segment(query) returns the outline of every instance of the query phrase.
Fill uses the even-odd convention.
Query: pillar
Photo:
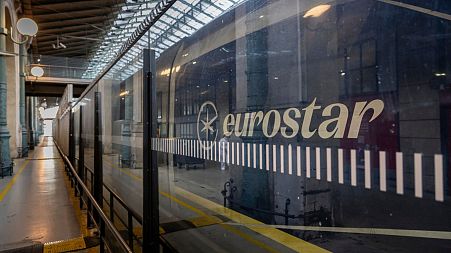
[[[10,155],[10,150],[9,143],[10,135],[9,131],[7,127],[7,70],[6,55],[0,55],[0,174],[2,177],[6,171],[12,171],[12,163]],[[8,33],[7,29],[5,27],[5,17],[6,19],[4,1],[0,0],[0,52],[6,52],[6,41]]]
[[[20,46],[19,44],[19,68],[20,74],[19,72],[20,78],[20,100],[19,104],[20,110],[20,121],[22,137],[22,141],[21,150],[19,150],[21,157],[25,157],[28,156],[28,149],[27,136],[28,136],[26,123],[25,106],[25,74],[26,48],[25,44],[21,44]]]
[[[33,111],[34,115],[33,119],[34,127],[34,143],[36,147],[39,143],[39,118],[38,101],[38,97],[32,97],[33,101]]]
[[[34,127],[33,121],[34,116],[33,103],[33,98],[31,97],[27,97],[27,101],[28,121],[28,136],[29,150],[34,150]]]

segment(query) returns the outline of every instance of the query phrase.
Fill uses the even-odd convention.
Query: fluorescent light
[[[305,18],[310,17],[318,17],[322,15],[328,10],[330,9],[331,5],[319,5],[317,6],[316,6],[307,11],[303,17]]]
[[[129,93],[129,91],[127,90],[122,92],[118,95],[122,97],[128,95]]]

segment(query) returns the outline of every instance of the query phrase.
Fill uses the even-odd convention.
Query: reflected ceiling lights
[[[191,0],[187,1],[177,1],[155,24],[150,30],[150,36],[143,36],[139,42],[119,61],[107,75],[107,77],[118,74],[124,77],[132,74],[140,68],[142,64],[141,53],[142,48],[147,47],[151,44],[156,51],[157,58],[164,51],[185,37],[189,36],[204,26],[217,17],[228,11],[232,7],[244,1],[245,0]],[[139,0],[141,1],[128,2],[123,6],[110,30],[107,34],[99,48],[91,58],[87,70],[83,73],[83,78],[95,78],[115,57],[120,48],[127,39],[136,29],[150,13],[159,1],[147,0]]]
[[[303,17],[305,18],[312,17],[319,17],[324,14],[324,13],[330,9],[331,5],[319,5],[317,6],[316,6],[307,11]]]

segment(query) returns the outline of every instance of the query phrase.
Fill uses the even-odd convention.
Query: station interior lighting
[[[331,5],[323,4],[324,5],[319,5],[312,8],[305,13],[303,17],[305,18],[312,17],[319,17],[322,15],[331,8]]]
[[[23,18],[19,19],[16,25],[16,28],[19,33],[26,36],[34,36],[36,35],[38,31],[38,27],[35,21],[29,18]]]
[[[34,77],[42,77],[44,75],[44,71],[42,67],[38,66],[34,66],[33,68],[32,66],[31,73]]]
[[[141,54],[142,48],[146,48],[150,47],[154,49],[157,57],[164,51],[182,39],[191,35],[219,16],[235,6],[243,2],[245,0],[194,0],[188,3],[184,1],[178,1],[158,20],[150,31],[150,35],[142,37],[110,71],[105,75],[105,78],[115,78],[124,79],[136,72],[143,66]],[[112,25],[110,30],[106,34],[97,50],[90,58],[82,78],[94,78],[104,70],[108,64],[116,55],[123,44],[143,21],[151,12],[157,3],[149,0],[143,1],[139,1],[127,0],[125,5],[119,10],[117,18]],[[186,53],[184,57],[189,56]]]

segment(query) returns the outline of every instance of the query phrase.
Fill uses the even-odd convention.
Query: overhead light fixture
[[[303,18],[314,17],[319,17],[324,14],[324,13],[330,9],[331,5],[324,4],[326,5],[319,5],[314,7],[309,10],[304,14]]]
[[[34,77],[42,77],[44,75],[44,71],[42,67],[38,66],[34,66],[33,68],[32,66],[31,73]]]
[[[27,36],[34,36],[36,35],[38,31],[38,27],[35,21],[29,18],[20,18],[17,23],[16,28],[20,34]]]
[[[53,49],[62,49],[60,48],[65,49],[68,47],[66,45],[59,41],[59,36],[57,36],[57,39],[56,44],[52,44]]]
[[[20,44],[18,45],[24,44],[28,42],[30,37],[32,37],[36,35],[38,31],[38,27],[35,21],[29,18],[22,18],[17,21],[15,28],[23,37],[24,35],[24,40],[20,41],[14,39],[13,32],[10,33],[10,39],[16,44]],[[14,30],[11,26],[11,31],[15,31]]]
[[[130,91],[126,90],[122,92],[118,95],[121,97],[125,96],[129,94],[129,92]]]

